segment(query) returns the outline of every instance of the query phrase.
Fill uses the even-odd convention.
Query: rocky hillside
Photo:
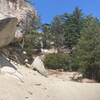
[[[33,22],[33,21],[36,15],[35,10],[30,6],[32,5],[28,4],[25,0],[0,0],[0,13],[4,15],[9,16],[17,17],[18,19],[17,29],[15,33],[15,37],[20,38],[18,37],[22,37],[22,35],[26,32],[30,31],[30,29],[31,29],[33,25],[32,26]]]

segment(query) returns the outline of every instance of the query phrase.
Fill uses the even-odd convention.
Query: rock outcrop
[[[3,16],[5,15],[0,14],[0,47],[7,45],[14,39],[15,35],[16,28],[17,22],[17,18],[8,16]]]
[[[15,66],[14,62],[9,62],[7,58],[5,56],[1,55],[0,56],[0,75],[4,75],[12,77],[17,79],[21,81],[21,82],[25,82],[23,81],[23,77],[22,74],[18,71],[16,66]]]
[[[32,23],[33,25],[33,19],[34,19],[36,14],[34,9],[25,1],[27,0],[0,0],[0,13],[6,16],[12,16],[17,18],[18,19],[17,28],[15,33],[15,37],[18,38],[22,37],[24,33],[28,32],[33,26]]]

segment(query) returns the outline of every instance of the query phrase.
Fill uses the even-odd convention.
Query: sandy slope
[[[24,82],[23,83],[19,80],[10,76],[6,75],[0,75],[0,100],[100,100],[100,84],[94,83],[91,84],[87,83],[80,83],[68,81],[64,81],[53,76],[49,76],[49,78],[46,78],[42,76],[36,72],[33,71],[24,67],[19,67],[19,71],[22,73]]]

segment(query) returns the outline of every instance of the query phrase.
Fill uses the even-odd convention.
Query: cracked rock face
[[[0,15],[1,13],[0,18],[2,14],[3,15],[7,16],[16,17],[18,19],[17,28],[15,32],[15,37],[18,38],[22,37],[24,33],[29,32],[31,29],[33,25],[32,26],[33,22],[33,21],[36,15],[35,14],[35,10],[24,0],[0,0]]]

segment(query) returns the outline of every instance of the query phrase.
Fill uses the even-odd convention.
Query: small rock
[[[31,95],[34,94],[30,91],[27,92]]]
[[[28,53],[25,51],[23,51],[23,54],[26,55]]]
[[[28,59],[24,59],[26,60],[23,62],[28,63],[29,62]]]
[[[80,81],[83,83],[96,83],[96,81],[91,79],[89,79],[85,78]]]
[[[84,76],[80,73],[76,72],[74,72],[72,76],[72,80],[76,81],[80,81],[83,77]]]
[[[41,86],[43,84],[39,83],[34,85],[38,86]]]

